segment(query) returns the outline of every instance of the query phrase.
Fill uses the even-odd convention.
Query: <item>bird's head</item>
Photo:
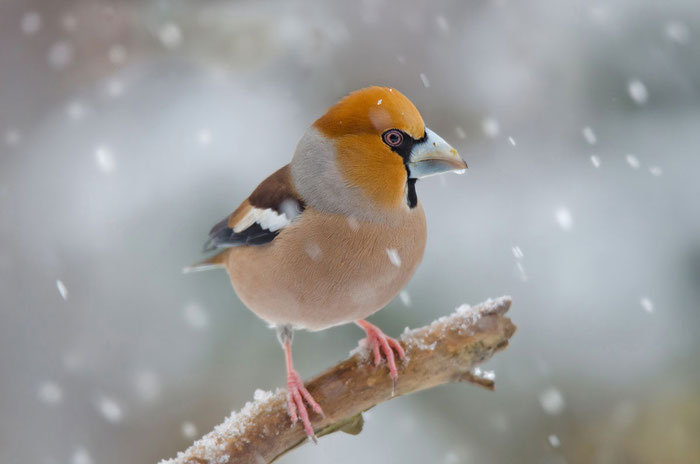
[[[292,164],[293,172],[302,170],[296,169],[294,164],[303,165],[305,171],[316,171],[313,176],[299,175],[296,183],[315,182],[333,177],[333,186],[327,185],[324,192],[316,192],[332,199],[352,203],[352,209],[356,209],[359,203],[369,201],[371,207],[383,210],[391,210],[406,205],[413,208],[417,202],[414,185],[418,178],[450,171],[464,170],[467,166],[453,148],[438,135],[426,127],[418,110],[409,99],[395,89],[382,87],[369,87],[354,92],[343,98],[314,123],[300,144]],[[347,209],[337,204],[334,209],[347,213]],[[312,163],[308,163],[310,157],[315,159]],[[357,190],[363,198],[357,198]]]

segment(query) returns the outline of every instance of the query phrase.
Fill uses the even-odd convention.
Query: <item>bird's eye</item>
[[[395,129],[386,131],[383,135],[383,139],[386,144],[392,147],[397,147],[401,144],[403,140],[403,136],[401,132]]]

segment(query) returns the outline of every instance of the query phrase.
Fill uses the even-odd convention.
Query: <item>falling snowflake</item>
[[[120,80],[116,78],[112,78],[107,81],[106,87],[106,91],[107,95],[111,98],[117,98],[123,95],[125,88],[124,83]]]
[[[40,15],[36,12],[31,11],[24,14],[21,19],[21,24],[20,26],[23,33],[27,35],[33,35],[37,33],[42,27],[42,19]]]
[[[322,260],[323,253],[320,246],[315,242],[306,242],[304,249],[306,253],[313,261],[318,262]]]
[[[435,18],[437,26],[445,33],[449,32],[449,24],[446,18],[442,15],[439,15]]]
[[[381,105],[381,104],[383,100],[384,99],[380,99],[377,101],[377,105]]]
[[[93,464],[93,460],[85,448],[77,448],[71,457],[71,464]]]
[[[11,147],[18,145],[21,139],[21,134],[15,129],[8,129],[5,133],[4,137],[5,141],[6,144]]]
[[[182,433],[185,438],[190,440],[194,439],[197,435],[197,428],[192,422],[186,421],[181,424],[181,429]]]
[[[407,291],[403,290],[399,294],[400,299],[405,306],[410,306],[411,304],[411,299],[410,295]]]
[[[211,142],[212,136],[211,131],[205,128],[201,128],[203,129],[198,130],[196,136],[198,141],[200,145],[205,146],[209,145]]]
[[[647,297],[644,297],[640,299],[640,303],[643,309],[648,313],[653,313],[654,309],[654,305],[652,301]]]
[[[628,92],[630,97],[633,101],[639,105],[642,105],[646,103],[648,99],[648,91],[644,83],[637,79],[635,79],[628,82]]]
[[[571,230],[573,223],[573,218],[570,210],[565,207],[561,207],[555,211],[555,216],[556,220],[559,225],[562,229],[566,231]]]
[[[625,158],[630,167],[634,169],[638,169],[640,166],[640,162],[638,158],[634,155],[630,154],[626,154]]]
[[[123,64],[126,60],[127,56],[127,52],[124,46],[118,44],[114,44],[116,45],[111,46],[108,52],[108,56],[109,60],[112,64],[117,65]]]
[[[463,139],[467,138],[466,137],[466,134],[463,128],[459,126],[455,127],[455,132],[458,138]]]
[[[57,279],[56,282],[56,286],[61,296],[64,300],[67,300],[68,295],[68,291],[65,285],[62,281]]]
[[[61,402],[63,398],[63,394],[62,390],[58,384],[52,381],[48,381],[43,383],[39,386],[38,392],[38,396],[40,400],[44,403],[48,405],[55,405]]]
[[[151,370],[143,369],[136,372],[132,380],[133,381],[133,385],[138,397],[145,402],[152,402],[160,396],[161,390],[161,383],[157,373]]]
[[[193,328],[198,330],[202,330],[208,327],[209,323],[209,319],[208,315],[203,308],[196,304],[193,303],[188,305],[184,309],[184,317],[186,322]]]
[[[81,102],[76,100],[69,103],[66,108],[66,113],[70,119],[76,121],[80,120],[84,118],[87,112],[86,106]]]
[[[674,43],[681,45],[688,44],[690,37],[690,31],[687,25],[679,21],[669,21],[665,26],[664,32],[667,39]]]
[[[563,397],[560,391],[554,387],[550,387],[544,391],[539,395],[539,401],[544,411],[548,414],[553,415],[557,415],[563,412],[565,406],[565,402]]]
[[[590,158],[591,162],[595,168],[599,168],[601,164],[601,160],[599,156],[597,155],[591,155]]]
[[[500,131],[500,126],[499,121],[491,117],[487,117],[482,120],[482,129],[486,136],[490,138],[493,138],[499,135]]]
[[[95,154],[96,161],[99,168],[102,172],[107,173],[113,172],[116,166],[114,157],[111,152],[106,146],[101,146],[96,149]]]
[[[557,435],[551,434],[548,437],[548,441],[553,448],[559,448],[560,444],[560,441]]]
[[[386,250],[389,260],[391,264],[397,267],[401,267],[401,259],[397,250],[393,248],[387,248]]]
[[[176,23],[169,22],[160,26],[158,30],[158,37],[163,46],[169,49],[174,49],[180,46],[182,42],[183,38],[182,30]]]
[[[425,88],[429,88],[430,87],[430,83],[426,74],[424,73],[420,73],[420,78]]]
[[[520,247],[516,245],[512,247],[512,252],[515,258],[518,259],[522,259],[524,255]]]
[[[511,136],[509,136],[508,139],[509,143],[513,146],[516,146],[516,142],[514,138]]]
[[[104,396],[97,399],[97,405],[98,409],[102,415],[108,422],[113,423],[117,423],[121,421],[123,417],[122,409],[118,403],[113,399],[109,397]]]
[[[591,145],[595,145],[597,142],[597,137],[595,133],[591,127],[587,126],[582,129],[582,134],[587,143]]]
[[[72,63],[74,56],[74,47],[69,41],[60,41],[55,43],[49,48],[48,59],[49,64],[55,69],[60,70],[65,68]]]
[[[661,176],[663,172],[660,166],[650,166],[649,169],[650,174],[651,174],[656,177]]]

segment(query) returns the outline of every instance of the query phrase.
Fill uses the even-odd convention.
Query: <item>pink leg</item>
[[[398,354],[400,359],[405,359],[405,353],[403,348],[398,341],[386,335],[376,326],[364,320],[359,320],[354,323],[364,329],[367,335],[366,339],[373,352],[375,366],[381,362],[382,352],[388,363],[391,377],[395,384],[398,377],[398,373],[395,360],[394,349]]]
[[[291,330],[287,329],[280,337],[285,353],[287,376],[287,394],[288,410],[292,424],[296,424],[297,420],[300,418],[307,436],[315,442],[317,441],[304,400],[319,415],[324,416],[322,409],[314,399],[305,387],[303,381],[293,366],[291,348]]]

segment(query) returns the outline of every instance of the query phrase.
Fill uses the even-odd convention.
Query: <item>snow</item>
[[[406,306],[410,306],[411,304],[411,299],[410,294],[406,291],[404,290],[399,293],[400,301]]]
[[[656,177],[661,176],[663,172],[660,166],[650,166],[649,168],[649,172],[654,176]]]
[[[274,407],[280,403],[285,404],[286,392],[278,388],[274,393],[257,389],[254,394],[254,400],[246,403],[239,412],[234,411],[210,432],[198,440],[186,451],[178,453],[177,458],[163,460],[158,464],[173,464],[178,461],[184,462],[193,457],[203,458],[206,462],[227,463],[230,456],[226,454],[219,456],[226,447],[226,442],[245,433],[253,418],[257,415],[272,411]]]
[[[388,257],[391,264],[397,267],[401,266],[402,262],[397,250],[393,248],[387,248],[386,251]]]
[[[210,144],[212,138],[212,134],[211,133],[208,129],[204,128],[198,130],[196,135],[198,143],[203,146],[206,146]]]
[[[93,460],[85,448],[80,447],[76,449],[71,457],[71,464],[93,464]]]
[[[639,105],[643,105],[647,102],[648,98],[648,91],[644,83],[637,79],[633,79],[628,82],[628,93],[630,97],[635,103]]]
[[[181,29],[177,24],[170,22],[161,25],[158,30],[157,34],[160,41],[163,46],[169,49],[173,49],[178,48],[181,44],[183,39],[183,35]]]
[[[64,283],[60,280],[56,280],[56,286],[63,300],[67,300],[68,295],[68,291]]]
[[[634,169],[638,169],[640,166],[640,162],[638,158],[634,155],[628,153],[625,157],[626,161],[629,165],[631,167]]]
[[[21,136],[18,130],[12,128],[8,129],[7,129],[4,136],[5,142],[10,147],[18,145],[21,139]]]
[[[203,330],[207,328],[209,324],[209,319],[208,315],[205,310],[195,303],[191,303],[184,308],[184,318],[187,323],[193,328],[197,330]]]
[[[318,262],[322,260],[322,256],[323,254],[321,249],[317,242],[307,242],[304,247],[306,253],[313,261]]]
[[[595,133],[591,127],[587,126],[582,129],[582,134],[587,143],[591,145],[595,145],[597,142],[597,137]]]
[[[441,15],[437,15],[435,19],[436,23],[442,32],[446,33],[449,32],[449,24],[445,16]]]
[[[77,26],[77,21],[76,17],[70,14],[66,14],[62,16],[61,21],[61,25],[65,31],[69,32],[73,32],[76,30]]]
[[[571,230],[573,226],[573,218],[571,213],[569,209],[565,207],[561,207],[555,211],[555,216],[556,220],[561,229],[565,231]]]
[[[557,435],[551,434],[548,437],[548,441],[553,448],[559,448],[560,446],[560,441]]]
[[[601,164],[601,161],[599,156],[595,155],[591,155],[590,158],[591,162],[595,168],[599,168]]]
[[[512,247],[512,252],[515,258],[517,259],[521,259],[525,256],[524,255],[520,247],[516,245]]]
[[[58,41],[50,46],[48,54],[48,61],[51,66],[52,67],[57,70],[61,70],[65,68],[73,62],[75,52],[72,44],[67,41]]]
[[[161,384],[159,376],[155,371],[148,369],[141,369],[134,373],[132,380],[133,387],[138,397],[144,402],[150,403],[159,398],[161,394]]]
[[[119,65],[123,64],[126,60],[127,56],[127,52],[124,46],[116,44],[111,46],[108,52],[108,57],[110,62],[115,65]]]
[[[116,166],[115,160],[113,155],[110,149],[104,146],[99,146],[95,151],[95,157],[98,167],[101,171],[105,173],[109,173],[113,172]]]
[[[516,146],[516,142],[514,138],[511,136],[509,136],[508,139],[509,143],[513,146]]]
[[[430,87],[430,83],[426,74],[424,73],[420,73],[420,78],[425,88],[429,88]]]
[[[122,408],[120,406],[114,399],[106,396],[101,396],[103,397],[98,398],[96,403],[99,411],[106,420],[111,423],[118,423],[122,420],[123,416]]]
[[[460,458],[459,457],[456,452],[452,451],[448,451],[445,455],[443,462],[445,464],[457,464],[461,462]]]
[[[37,12],[31,11],[27,12],[22,16],[20,26],[23,33],[27,35],[33,35],[37,33],[41,28],[43,22],[41,16]]]
[[[690,39],[690,31],[688,27],[685,23],[678,21],[673,20],[666,23],[664,30],[664,34],[668,40],[676,44],[680,45],[684,45],[688,43]]]
[[[480,367],[476,367],[471,371],[474,376],[488,380],[494,381],[496,376],[494,371],[483,371]]]
[[[557,415],[562,413],[565,407],[565,401],[560,391],[554,387],[549,387],[539,395],[539,401],[541,406],[546,413],[552,415]]]
[[[384,99],[380,99],[377,101],[377,105],[381,105],[381,104],[383,100]]]
[[[457,126],[456,128],[455,126],[455,132],[458,138],[463,139],[467,138],[466,137],[466,134],[464,130],[461,126]]]
[[[58,404],[62,401],[63,397],[63,392],[60,386],[56,383],[52,381],[46,381],[39,386],[38,391],[38,398],[44,403],[48,405],[54,405]]]
[[[350,215],[351,216],[347,216],[347,221],[349,226],[353,231],[357,231],[359,228],[359,222],[355,217]]]
[[[192,422],[186,421],[181,424],[181,429],[183,436],[187,439],[191,440],[195,438],[197,434],[197,428]]]
[[[648,313],[653,313],[654,311],[654,305],[652,301],[647,297],[642,297],[640,300],[640,304],[644,310]]]
[[[85,114],[87,113],[87,109],[84,103],[80,101],[76,100],[69,103],[66,108],[66,113],[71,120],[78,121],[84,118]]]
[[[500,131],[500,126],[499,121],[491,117],[487,117],[482,120],[482,125],[481,123],[482,130],[487,137],[493,138],[499,135]]]
[[[106,91],[107,95],[111,98],[117,98],[123,95],[125,87],[122,81],[117,78],[112,78],[107,81],[106,87]]]

